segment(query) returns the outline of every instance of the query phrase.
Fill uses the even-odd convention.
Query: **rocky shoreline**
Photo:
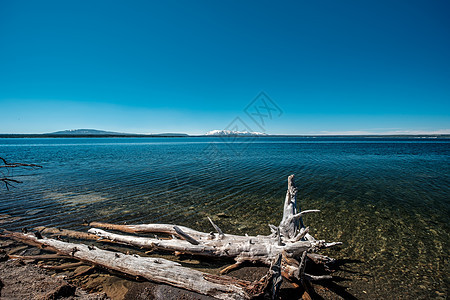
[[[16,300],[34,299],[45,300],[59,299],[66,300],[142,300],[146,299],[165,300],[189,299],[210,300],[214,298],[168,285],[155,283],[134,278],[130,278],[125,275],[98,268],[93,268],[89,271],[84,273],[90,266],[83,265],[76,267],[59,270],[52,270],[45,267],[66,265],[72,263],[65,258],[58,260],[20,259],[10,257],[19,256],[28,257],[42,255],[47,255],[52,252],[23,244],[9,239],[0,238],[0,299]],[[262,266],[250,266],[229,272],[231,276],[242,279],[251,280],[256,280],[265,274],[269,268]],[[283,283],[280,293],[280,299],[303,299],[289,284]],[[325,299],[343,299],[337,295],[315,284],[314,288],[319,296]],[[218,270],[213,268],[204,270],[215,274]]]
[[[195,299],[208,300],[212,298],[170,286],[152,283],[147,281],[141,282],[127,278],[121,274],[112,274],[105,270],[96,269],[79,276],[73,276],[77,274],[82,274],[89,266],[82,265],[77,267],[60,270],[51,270],[44,267],[68,264],[67,259],[52,261],[43,261],[36,259],[15,259],[10,257],[15,255],[19,256],[33,256],[47,254],[42,250],[35,247],[30,247],[9,239],[0,239],[0,299],[37,299],[41,300],[60,299],[68,300],[75,299],[83,300],[156,299]]]

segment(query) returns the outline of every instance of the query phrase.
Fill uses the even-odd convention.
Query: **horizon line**
[[[356,133],[352,134],[348,133],[339,133],[331,134],[333,133],[321,134],[275,134],[253,135],[241,135],[237,134],[219,135],[194,134],[178,133],[117,133],[111,132],[113,133],[97,134],[94,133],[90,134],[66,134],[44,133],[0,133],[0,138],[29,137],[53,137],[57,138],[64,137],[70,138],[79,137],[240,137],[244,138],[273,137],[348,137],[402,137],[400,136],[409,137],[427,136],[434,137],[438,136],[443,137],[450,137],[450,133],[434,133],[432,132],[426,133]]]
[[[249,136],[394,136],[392,135],[399,136],[399,135],[406,136],[429,135],[450,135],[450,129],[440,129],[436,130],[393,130],[381,131],[359,130],[335,131],[320,131],[316,133],[308,132],[310,133],[293,133],[295,134],[285,133],[247,132],[245,133],[255,133],[255,135],[246,135]],[[199,136],[239,136],[240,131],[236,131],[236,134],[223,134],[209,135],[207,134],[216,131],[220,132],[225,130],[211,130],[204,133],[194,133],[176,132],[172,131],[170,132],[138,133],[120,132],[105,130],[82,128],[77,129],[59,130],[58,131],[43,133],[0,133],[0,135],[65,135],[69,136],[84,135],[142,135],[146,136],[159,135],[176,135]],[[93,131],[91,132],[80,133],[80,131]]]

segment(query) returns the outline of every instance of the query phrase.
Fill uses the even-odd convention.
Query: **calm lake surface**
[[[332,274],[339,277],[337,284],[345,289],[341,294],[364,299],[447,298],[449,285],[450,213],[450,140],[441,139],[347,138],[286,138],[276,137],[227,139],[191,137],[187,138],[56,138],[0,139],[0,156],[12,162],[24,162],[40,164],[45,168],[34,170],[15,170],[8,175],[24,182],[9,191],[0,187],[0,227],[17,230],[23,227],[54,226],[86,231],[82,219],[92,221],[142,223],[176,223],[202,230],[212,231],[206,216],[216,217],[216,223],[226,232],[238,234],[270,234],[269,223],[278,225],[281,217],[288,175],[295,174],[299,193],[298,199],[302,209],[320,209],[322,213],[310,214],[303,219],[317,239],[344,242],[339,248],[327,250],[326,254],[341,260],[340,270]],[[229,218],[217,218],[218,213],[225,213]]]

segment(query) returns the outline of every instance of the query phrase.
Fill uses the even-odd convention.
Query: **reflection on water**
[[[61,204],[70,204],[75,205],[90,204],[107,200],[108,198],[100,194],[95,192],[79,194],[75,193],[69,193],[51,192],[44,193],[43,199],[52,200],[56,202],[61,202]],[[41,209],[37,211],[42,211]],[[37,210],[32,210],[35,211]]]
[[[83,219],[111,222],[146,223],[154,222],[177,223],[208,231],[212,230],[206,217],[211,215],[224,231],[240,234],[266,234],[270,232],[267,224],[279,224],[288,174],[296,174],[301,209],[320,209],[321,213],[306,216],[304,220],[317,238],[345,242],[339,250],[327,250],[329,255],[346,262],[335,275],[347,280],[339,283],[351,294],[359,298],[445,298],[448,292],[449,257],[450,191],[450,142],[443,140],[328,138],[258,138],[249,143],[237,140],[214,138],[74,139],[0,139],[0,155],[12,161],[31,162],[45,166],[42,170],[15,170],[12,175],[24,182],[12,191],[0,190],[0,222],[2,227],[16,230],[24,226],[55,226],[84,230]]]

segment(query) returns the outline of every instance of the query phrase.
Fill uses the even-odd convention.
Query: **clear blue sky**
[[[442,1],[124,1],[0,1],[0,133],[39,133],[78,128],[91,128],[124,132],[180,132],[200,134],[210,130],[226,128],[236,117],[240,117],[252,130],[261,131],[245,114],[244,109],[261,91],[265,91],[284,113],[264,125],[264,132],[276,134],[317,134],[333,132],[419,132],[450,131],[450,1]]]

